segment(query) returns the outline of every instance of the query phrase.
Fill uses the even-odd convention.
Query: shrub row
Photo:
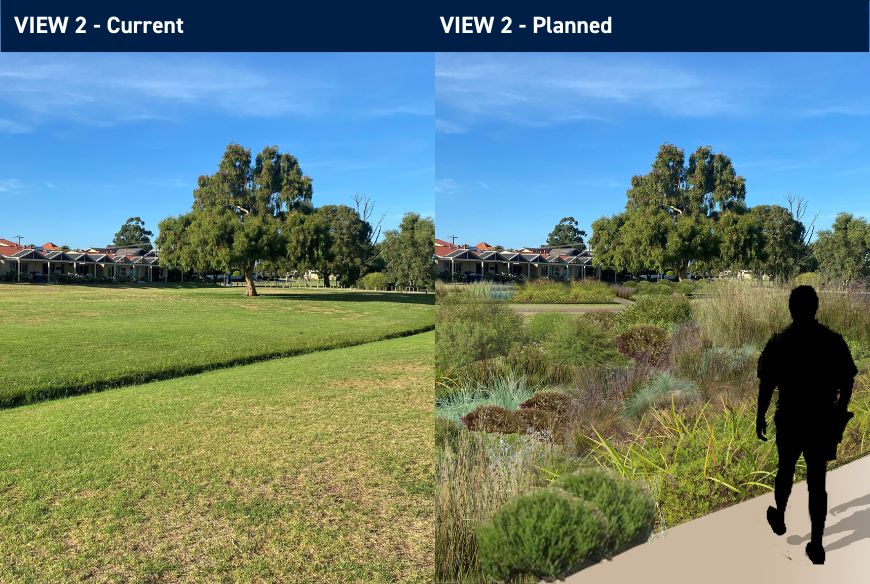
[[[566,394],[551,391],[537,392],[518,405],[518,409],[497,405],[483,404],[461,417],[462,422],[469,430],[503,434],[520,433],[545,433],[551,436],[557,427],[565,423],[577,409],[577,404]]]
[[[385,274],[381,272],[373,272],[367,274],[360,279],[358,283],[359,287],[366,290],[386,290],[389,284],[389,283]]]
[[[477,528],[480,564],[489,579],[506,582],[522,577],[542,578],[549,581],[566,576],[590,563],[647,540],[654,524],[655,505],[649,491],[638,483],[621,478],[615,473],[598,467],[560,476],[551,486],[515,496],[499,508],[492,518]]]
[[[615,293],[607,284],[596,281],[581,281],[566,283],[543,280],[534,280],[519,286],[513,297],[513,301],[519,303],[547,304],[556,303],[577,303],[581,304],[610,303],[614,301]]]
[[[616,321],[616,328],[621,331],[640,324],[653,325],[669,330],[676,325],[690,321],[692,316],[689,300],[681,296],[640,296],[632,304],[617,314]]]

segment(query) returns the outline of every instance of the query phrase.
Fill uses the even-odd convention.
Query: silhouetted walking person
[[[765,418],[775,387],[779,394],[774,419],[779,460],[775,484],[775,507],[768,507],[767,520],[775,534],[785,534],[784,512],[792,489],[796,464],[802,453],[806,462],[811,538],[806,547],[806,554],[814,564],[824,564],[825,554],[822,541],[827,511],[827,496],[825,485],[827,460],[836,459],[836,449],[851,413],[847,411],[857,370],[843,338],[817,321],[818,297],[811,286],[799,286],[790,293],[789,306],[793,321],[785,330],[772,336],[766,345],[758,361],[759,399],[756,426],[758,438],[766,440],[767,423]]]

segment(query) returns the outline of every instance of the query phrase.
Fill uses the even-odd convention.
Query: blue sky
[[[227,143],[235,141],[257,152],[268,144],[298,156],[304,172],[314,179],[314,204],[351,203],[354,193],[366,194],[376,202],[376,214],[386,213],[385,227],[395,227],[407,210],[434,215],[433,55],[381,54],[73,54],[53,55],[1,54],[0,59],[0,238],[24,235],[23,243],[41,244],[47,241],[74,246],[106,245],[127,217],[139,215],[153,231],[162,218],[189,210],[198,175],[213,173]]]
[[[559,218],[572,214],[587,231],[596,218],[622,211],[632,175],[647,173],[660,144],[670,142],[683,148],[687,155],[701,144],[730,156],[738,173],[746,178],[748,204],[784,204],[789,192],[809,200],[808,218],[818,213],[817,227],[829,228],[836,213],[843,210],[870,217],[870,54],[437,54],[436,59],[436,212],[438,237],[473,244],[483,240],[508,247],[541,244]]]

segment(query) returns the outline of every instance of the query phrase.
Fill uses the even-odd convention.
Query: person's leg
[[[777,440],[777,444],[778,456],[779,456],[777,473],[775,479],[775,495],[776,507],[779,512],[784,514],[790,494],[792,489],[796,465],[800,455],[800,449],[789,442]]]
[[[821,546],[827,511],[826,474],[826,461],[824,455],[820,453],[804,453],[807,465],[807,483],[809,498],[809,514],[811,521],[811,541]]]
[[[774,491],[776,507],[769,507],[767,511],[767,520],[774,534],[783,535],[786,531],[784,516],[788,500],[792,489],[796,464],[801,450],[788,441],[784,440],[782,436],[778,436],[777,445],[779,459]]]

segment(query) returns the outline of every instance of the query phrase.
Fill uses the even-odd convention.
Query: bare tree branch
[[[789,210],[794,220],[803,224],[803,219],[806,214],[808,206],[808,201],[799,195],[790,194],[785,197],[788,203]],[[802,240],[803,245],[808,246],[814,234],[816,222],[821,212],[817,212],[813,217],[809,224],[804,224],[805,231]]]
[[[788,203],[788,207],[793,219],[798,222],[803,226],[803,233],[801,239],[801,244],[802,250],[795,259],[799,265],[806,265],[806,263],[812,256],[812,250],[810,243],[815,232],[815,224],[821,212],[816,213],[808,224],[804,224],[803,219],[807,213],[808,205],[808,201],[801,196],[790,193],[785,197]]]
[[[368,244],[371,252],[368,258],[364,261],[364,265],[368,266],[380,255],[377,243],[382,234],[382,226],[387,214],[382,214],[374,224],[371,220],[374,213],[375,202],[367,196],[356,193],[353,198],[357,212],[361,219],[369,224],[372,228]]]
[[[377,243],[382,233],[382,224],[387,214],[382,214],[376,222],[372,223],[371,218],[374,212],[375,202],[368,197],[357,193],[353,198],[357,212],[362,219],[372,225],[372,235],[370,239],[370,243],[373,247]]]

